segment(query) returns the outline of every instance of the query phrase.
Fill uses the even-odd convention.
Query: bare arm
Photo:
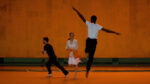
[[[105,28],[102,28],[102,31],[104,31],[108,33],[113,33],[117,35],[119,35],[121,34],[111,30],[109,30]]]
[[[78,15],[82,20],[85,24],[86,21],[85,18],[83,16],[78,10],[73,7],[72,8]]]

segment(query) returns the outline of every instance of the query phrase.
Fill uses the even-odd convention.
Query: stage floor
[[[48,77],[47,74],[45,67],[24,67],[12,67],[0,66],[0,84],[150,84],[150,67],[92,67],[92,69],[90,73],[88,78],[85,78],[85,67],[79,67],[79,68],[76,79],[73,79],[74,72],[73,71],[73,67],[65,67],[70,73],[68,77],[66,78],[64,78],[64,76],[56,67],[52,67],[53,71],[53,75],[52,77]]]

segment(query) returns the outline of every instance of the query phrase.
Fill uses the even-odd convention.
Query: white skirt
[[[72,53],[69,54],[68,64],[71,65],[77,65],[81,62],[80,58],[76,58],[72,55],[74,54]]]

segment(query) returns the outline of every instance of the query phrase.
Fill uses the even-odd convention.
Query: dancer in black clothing
[[[88,37],[86,41],[86,46],[85,51],[88,62],[87,61],[86,71],[87,69],[86,73],[86,77],[88,77],[88,74],[90,70],[90,68],[93,62],[93,59],[96,48],[97,43],[97,39],[98,31],[100,30],[104,31],[108,33],[113,33],[117,35],[121,35],[119,33],[109,30],[105,28],[98,24],[96,24],[97,17],[95,15],[91,16],[91,22],[90,22],[86,20],[85,19],[81,13],[76,9],[73,7],[73,9],[78,15],[87,26],[88,30]]]
[[[51,45],[47,42],[49,41],[48,37],[44,37],[43,39],[44,49],[42,52],[44,54],[48,54],[49,58],[48,62],[46,63],[46,67],[49,73],[48,72],[48,76],[50,76],[51,78],[52,74],[51,67],[53,63],[56,67],[57,66],[64,74],[66,78],[68,75],[68,71],[66,70],[58,63],[57,58],[54,52],[52,45]]]

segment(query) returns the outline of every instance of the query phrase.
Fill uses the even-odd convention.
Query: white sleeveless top
[[[72,43],[70,40],[68,40],[66,45],[66,49],[70,49],[77,50],[78,48],[78,44],[77,40],[74,39]]]

